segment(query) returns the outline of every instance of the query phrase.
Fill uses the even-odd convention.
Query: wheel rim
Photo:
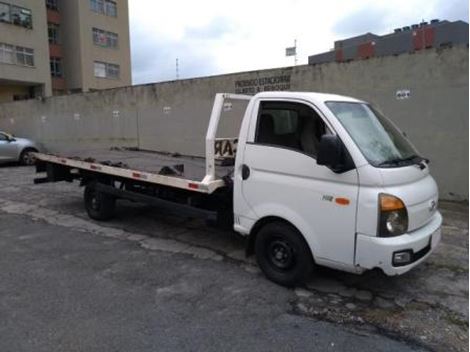
[[[95,193],[94,192],[91,196],[90,202],[90,206],[92,210],[98,211],[100,207],[99,204],[99,200],[97,198]]]
[[[268,258],[272,265],[276,268],[284,271],[290,269],[295,263],[295,257],[294,252],[292,248],[288,242],[282,239],[277,238],[271,241],[268,246]]]
[[[26,152],[23,156],[23,161],[25,165],[33,165],[35,161],[35,157],[33,156],[31,152]]]

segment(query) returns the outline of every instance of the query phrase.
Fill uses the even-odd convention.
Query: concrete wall
[[[301,66],[249,72],[123,88],[77,95],[49,98],[42,102],[34,101],[11,103],[0,105],[0,128],[21,135],[34,137],[45,143],[50,149],[65,152],[75,149],[93,148],[107,146],[135,146],[144,149],[176,152],[191,155],[204,155],[204,139],[214,94],[220,92],[254,93],[263,90],[298,90],[328,92],[354,96],[371,102],[399,125],[408,135],[422,154],[431,159],[432,171],[440,186],[442,199],[468,199],[468,47],[455,47],[442,50],[431,49],[418,53],[372,59],[347,63],[332,63],[310,66]],[[224,137],[235,136],[241,121],[244,105],[235,103],[232,111],[225,113],[219,136]],[[404,98],[399,93],[405,91],[410,93]]]

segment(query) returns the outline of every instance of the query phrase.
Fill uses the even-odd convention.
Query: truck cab
[[[315,264],[355,273],[377,268],[389,275],[402,274],[424,260],[439,243],[442,218],[437,209],[438,195],[437,185],[429,172],[428,160],[422,157],[398,128],[370,104],[353,98],[328,94],[293,92],[266,92],[255,95],[249,102],[241,127],[238,143],[234,174],[234,229],[239,233],[250,236],[260,267],[271,280],[286,285],[293,284],[312,272]]]

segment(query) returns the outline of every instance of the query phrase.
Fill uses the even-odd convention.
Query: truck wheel
[[[84,192],[84,201],[86,210],[90,218],[100,221],[105,221],[110,219],[114,216],[115,204],[115,198],[107,194],[97,191],[93,185],[86,185]]]
[[[35,164],[36,160],[32,153],[37,152],[36,150],[31,148],[26,148],[28,149],[23,150],[20,156],[19,160],[22,165],[30,166]]]
[[[275,222],[265,225],[257,234],[255,244],[255,251],[258,264],[266,276],[271,280],[283,286],[293,286],[301,282],[311,274],[314,264],[310,249],[301,234],[294,228],[288,224],[281,222]]]

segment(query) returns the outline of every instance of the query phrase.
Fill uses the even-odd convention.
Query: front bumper
[[[387,238],[379,237],[373,237],[357,233],[355,264],[358,269],[366,269],[381,268],[386,275],[399,275],[408,271],[426,259],[435,249],[441,239],[441,230],[442,218],[441,214],[437,211],[426,225],[416,230],[400,236]],[[411,250],[414,254],[412,262],[406,265],[396,266],[392,264],[393,253],[407,250]]]

